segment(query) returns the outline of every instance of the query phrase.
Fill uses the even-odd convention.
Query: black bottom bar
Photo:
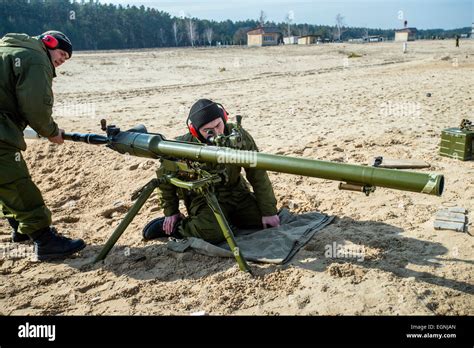
[[[365,345],[369,344],[431,346],[437,345],[462,346],[472,347],[474,340],[472,317],[285,317],[221,317],[217,316],[187,317],[114,317],[0,317],[1,334],[0,347],[20,346],[25,347],[33,344],[48,345],[119,345],[124,344],[132,346],[175,344],[195,345],[200,344],[234,344],[245,345],[284,344],[291,347],[302,344],[317,345],[324,343],[335,345]],[[40,335],[44,337],[31,337]]]

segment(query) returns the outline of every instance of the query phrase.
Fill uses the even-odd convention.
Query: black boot
[[[8,221],[13,230],[11,234],[12,242],[21,242],[28,241],[30,240],[29,236],[18,232],[19,222],[16,220],[12,218],[7,218]]]
[[[161,217],[153,220],[148,223],[144,228],[142,232],[144,240],[152,240],[157,238],[172,237],[177,239],[181,239],[183,238],[178,231],[178,223],[176,223],[173,231],[170,236],[164,232],[163,227],[165,217]]]
[[[31,236],[34,242],[34,250],[38,260],[42,261],[66,257],[75,253],[81,250],[86,246],[85,242],[81,239],[72,240],[72,239],[59,235],[55,229],[48,227],[32,234]]]

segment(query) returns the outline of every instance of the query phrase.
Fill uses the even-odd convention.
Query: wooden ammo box
[[[440,147],[440,155],[449,157],[465,161],[474,159],[474,129],[471,122],[467,120],[463,120],[459,128],[449,128],[442,131]]]

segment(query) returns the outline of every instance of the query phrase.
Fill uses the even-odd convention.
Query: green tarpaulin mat
[[[282,209],[279,214],[281,223],[279,227],[270,228],[262,230],[243,230],[235,232],[235,240],[242,253],[247,260],[257,262],[277,264],[284,264],[291,260],[296,253],[318,232],[331,223],[334,217],[319,212],[315,212],[298,215],[293,215],[286,209]],[[234,257],[225,241],[217,246],[198,238],[191,237],[183,240],[171,239],[166,246],[173,251],[182,253],[190,249],[202,254],[219,257]]]

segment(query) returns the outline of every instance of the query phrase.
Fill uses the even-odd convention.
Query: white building
[[[404,29],[396,30],[395,31],[395,41],[407,42],[408,41],[414,41],[416,37],[417,31],[417,29],[415,28],[402,28]]]
[[[290,36],[288,37],[284,37],[284,44],[286,45],[297,44],[298,42],[298,36]]]

